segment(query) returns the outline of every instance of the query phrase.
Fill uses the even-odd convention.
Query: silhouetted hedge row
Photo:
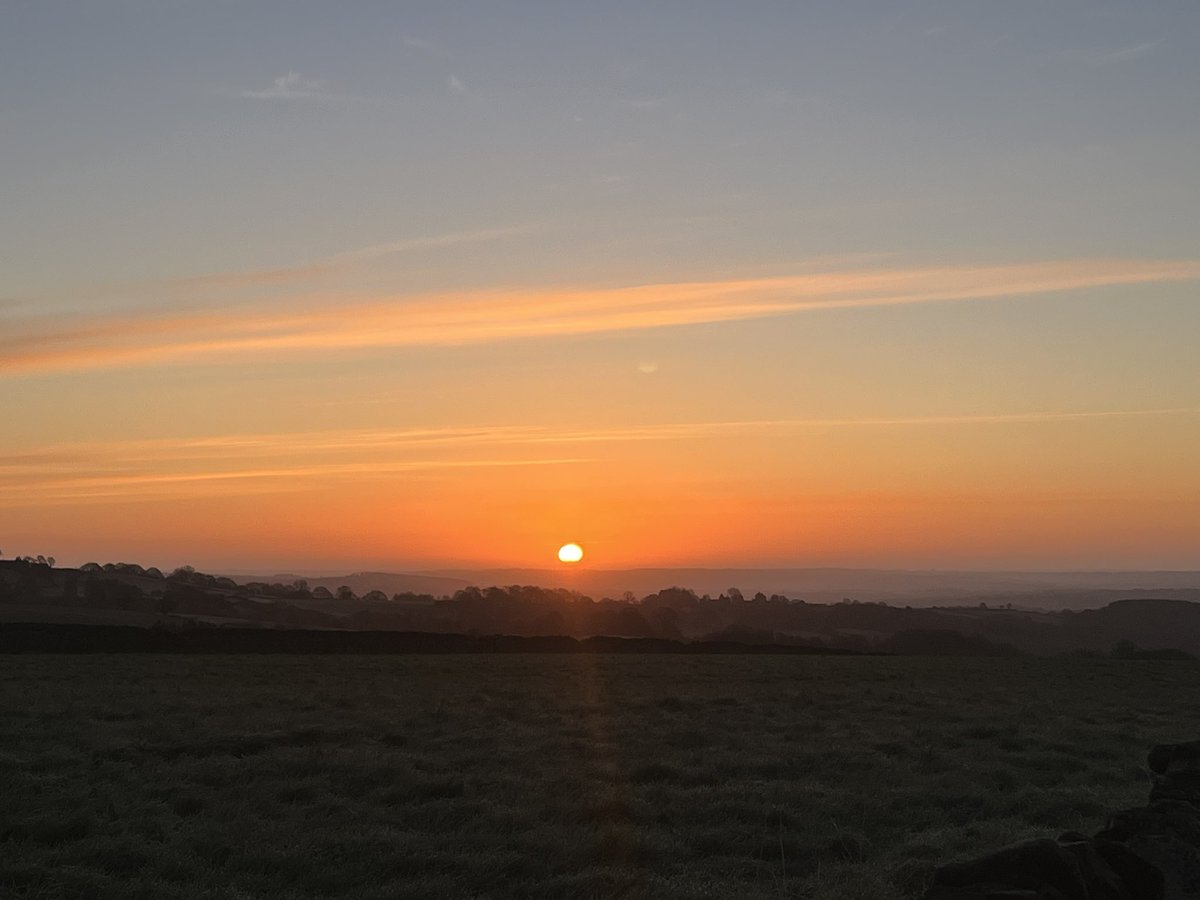
[[[283,653],[306,654],[590,653],[849,655],[854,651],[817,647],[771,644],[745,644],[723,641],[682,642],[662,639],[601,636],[578,639],[567,637],[537,637],[384,631],[323,631],[292,629],[197,628],[176,630],[127,626],[15,623],[0,625],[0,653]]]

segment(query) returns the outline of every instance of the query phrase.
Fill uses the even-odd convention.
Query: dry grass
[[[299,657],[130,657],[0,657],[0,896],[49,898],[805,897],[882,898],[911,894],[936,862],[1031,835],[1098,828],[1107,809],[1145,801],[1144,753],[1151,743],[1200,737],[1200,712],[1194,702],[1200,667],[1188,662],[865,658],[585,656]]]

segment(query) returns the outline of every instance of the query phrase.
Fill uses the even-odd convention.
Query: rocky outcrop
[[[948,864],[935,872],[925,900],[1200,900],[1200,741],[1154,747],[1147,758],[1154,781],[1147,806],[1113,813],[1104,828],[1093,837],[1069,832],[1056,839],[1029,840],[969,861]]]

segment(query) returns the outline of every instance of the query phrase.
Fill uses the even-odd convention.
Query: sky
[[[1200,330],[1200,5],[1190,2],[779,2],[715,3],[47,2],[5,3],[0,27],[0,552],[219,571],[327,571],[552,566],[560,543],[580,542],[587,566],[857,566],[966,569],[1200,569],[1200,370],[1194,349]]]

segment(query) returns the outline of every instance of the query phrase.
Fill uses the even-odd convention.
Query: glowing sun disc
[[[581,546],[575,543],[569,543],[560,547],[558,551],[558,558],[561,562],[568,563],[575,563],[580,561],[583,557],[583,550]]]

